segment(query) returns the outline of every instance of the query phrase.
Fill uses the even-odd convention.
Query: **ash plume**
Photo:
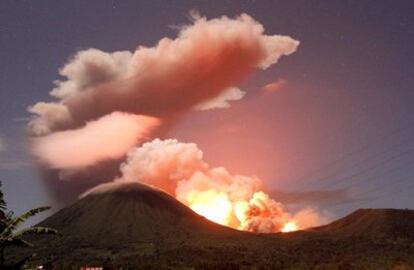
[[[40,164],[45,183],[58,201],[70,201],[76,195],[97,184],[107,182],[120,176],[128,178],[128,169],[124,166],[118,169],[130,148],[157,137],[162,137],[180,118],[183,114],[196,110],[203,110],[229,107],[229,101],[241,99],[245,93],[237,88],[240,82],[256,70],[265,69],[277,62],[280,57],[294,53],[300,42],[287,36],[265,34],[263,26],[248,15],[243,14],[235,18],[222,17],[213,19],[198,16],[194,16],[191,24],[179,28],[176,39],[163,38],[153,47],[140,46],[133,52],[126,51],[106,52],[96,49],[83,50],[75,54],[59,72],[66,79],[55,81],[56,86],[50,93],[56,100],[52,102],[39,102],[27,109],[34,114],[28,126],[33,153]],[[193,174],[194,170],[187,170],[191,163],[184,166],[177,166],[182,169],[174,172],[176,178],[181,172],[183,177],[195,178],[194,183],[202,181],[203,176],[213,174],[223,180],[232,176],[222,167],[209,170],[197,167],[197,173]],[[161,186],[170,192],[177,188],[184,190],[189,187],[178,179]],[[249,181],[249,189],[259,184],[256,179],[234,176],[241,179],[232,189]],[[162,179],[156,177],[148,178],[144,175],[140,175],[142,182],[146,179]],[[195,166],[208,166],[202,161],[193,164]],[[159,168],[157,174],[162,174],[163,170]],[[235,190],[232,196],[237,196]]]
[[[264,233],[277,232],[283,229],[284,225],[293,221],[298,228],[305,228],[323,224],[326,218],[311,208],[305,208],[294,214],[289,213],[282,204],[272,199],[264,192],[265,188],[262,181],[256,177],[232,174],[222,167],[212,168],[203,160],[203,152],[193,143],[183,143],[173,139],[163,140],[155,139],[129,151],[126,160],[121,166],[121,177],[114,179],[113,187],[126,182],[140,182],[164,190],[198,213],[215,222],[238,229]],[[111,186],[106,183],[87,192],[83,196],[93,193],[109,191]]]
[[[51,134],[32,139],[33,146],[32,151],[35,156],[41,157],[42,161],[52,168],[57,168],[78,169],[100,161],[120,158],[132,147],[146,140],[150,137],[150,132],[157,127],[160,123],[159,119],[153,117],[136,115],[118,112],[114,112],[96,120],[88,122],[85,126],[75,129],[55,132]]]
[[[38,115],[28,124],[33,135],[43,135],[58,130],[62,130],[81,126],[87,121],[93,120],[115,111],[119,111],[168,118],[187,111],[196,105],[218,97],[230,87],[234,87],[244,78],[258,68],[264,69],[275,63],[283,55],[289,55],[295,51],[299,42],[289,37],[276,35],[272,36],[265,35],[263,26],[244,13],[236,19],[224,17],[217,19],[196,18],[192,24],[181,28],[176,39],[162,38],[155,47],[138,47],[134,53],[124,51],[120,52],[108,53],[93,49],[78,52],[59,72],[68,80],[56,82],[56,87],[51,91],[51,95],[59,99],[55,102],[49,103],[41,102],[29,108],[29,111]],[[240,99],[240,93],[234,98],[234,90],[228,95],[222,95],[223,99]]]

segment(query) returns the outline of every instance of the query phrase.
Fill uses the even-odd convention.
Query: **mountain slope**
[[[314,228],[315,231],[326,232],[344,237],[363,235],[363,236],[378,237],[407,238],[414,241],[414,210],[380,209],[360,209],[345,217],[335,221],[327,225],[316,228]]]
[[[361,209],[328,225],[304,231],[285,234],[257,234],[238,231],[215,224],[198,215],[166,193],[135,183],[129,183],[116,186],[90,194],[38,224],[55,228],[62,233],[63,237],[30,238],[36,245],[37,257],[32,261],[32,265],[51,264],[57,269],[77,269],[84,265],[106,266],[110,269],[179,269],[191,267],[198,269],[250,269],[254,267],[261,269],[389,269],[395,267],[407,267],[402,269],[414,269],[414,215],[413,210],[378,209]],[[31,253],[31,249],[21,250],[8,250],[7,258],[12,261]]]
[[[33,236],[27,239],[36,244],[36,252],[38,256],[33,262],[41,264],[48,262],[61,265],[73,265],[77,267],[85,264],[115,261],[116,266],[123,262],[127,257],[158,256],[160,252],[177,248],[185,242],[191,243],[193,247],[199,246],[202,248],[212,242],[223,243],[231,243],[236,242],[240,235],[251,235],[222,226],[212,222],[197,214],[166,193],[138,183],[125,183],[113,185],[108,189],[90,194],[46,219],[37,225],[56,228],[62,235],[61,237],[50,236],[44,237]],[[22,251],[11,250],[9,256],[12,261],[22,257],[32,251],[27,249]]]
[[[84,240],[92,238],[99,242],[107,242],[111,243],[111,237],[124,241],[131,241],[131,239],[140,239],[153,236],[160,233],[183,232],[187,233],[198,231],[230,231],[230,229],[213,223],[198,215],[164,192],[136,183],[126,183],[128,184],[117,185],[104,192],[91,194],[67,208],[63,209],[51,217],[49,217],[38,225],[52,227],[58,229],[64,236],[74,234]]]

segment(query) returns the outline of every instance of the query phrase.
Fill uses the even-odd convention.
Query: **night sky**
[[[338,217],[360,207],[399,208],[414,208],[414,3],[410,1],[152,1],[0,1],[0,177],[9,207],[18,213],[34,206],[53,204],[28,153],[26,142],[25,127],[29,115],[25,108],[41,100],[52,100],[48,93],[53,87],[53,81],[59,79],[58,71],[74,53],[81,49],[96,48],[104,51],[133,50],[139,45],[153,46],[162,37],[175,38],[177,30],[173,26],[189,23],[188,13],[194,8],[209,19],[224,15],[232,17],[245,12],[264,25],[266,33],[288,35],[301,42],[297,52],[281,59],[279,63],[264,71],[255,73],[239,86],[248,93],[244,99],[234,102],[230,108],[189,114],[166,136],[198,144],[208,162],[215,166],[224,165],[230,172],[258,176],[266,183],[269,191],[284,192],[329,191],[347,190],[347,198],[327,202],[315,201],[314,204]],[[276,83],[271,91],[266,91],[265,85]]]

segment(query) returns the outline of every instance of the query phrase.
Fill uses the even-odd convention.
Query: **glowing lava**
[[[253,176],[233,175],[223,167],[211,168],[203,159],[203,154],[196,144],[190,143],[181,143],[174,139],[161,140],[156,139],[132,150],[128,154],[127,161],[121,165],[122,177],[114,181],[138,181],[162,189],[190,208],[197,213],[214,222],[239,230],[262,233],[274,233],[282,231],[302,229],[320,224],[320,215],[311,209],[304,208],[292,214],[283,204],[272,198],[265,191],[264,183],[258,178]],[[286,224],[293,221],[295,226]]]
[[[190,192],[187,197],[187,202],[189,202],[189,206],[192,210],[201,215],[214,222],[224,225],[229,225],[230,219],[230,215],[232,211],[233,205],[229,200],[227,194],[223,193],[216,192],[215,190],[209,190],[201,192]]]
[[[295,221],[291,221],[287,223],[286,223],[281,230],[281,232],[290,232],[298,230],[298,227]]]
[[[231,201],[228,194],[212,189],[205,191],[199,191],[193,190],[188,193],[184,202],[188,206],[194,211],[208,219],[219,224],[241,230],[260,232],[289,232],[299,230],[297,223],[293,220],[289,214],[285,214],[280,205],[274,201],[265,193],[261,191],[255,192],[250,200]],[[262,222],[267,220],[269,222]],[[280,224],[277,226],[274,224]]]

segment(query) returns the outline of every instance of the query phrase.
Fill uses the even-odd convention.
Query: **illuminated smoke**
[[[283,55],[289,55],[295,51],[299,42],[287,36],[265,35],[263,26],[244,13],[235,19],[225,17],[209,20],[202,17],[195,17],[192,25],[185,26],[180,29],[176,39],[162,38],[155,47],[139,47],[133,52],[123,51],[108,53],[95,49],[80,51],[60,70],[60,74],[68,79],[56,82],[56,86],[50,94],[58,100],[49,103],[41,102],[29,107],[29,112],[36,114],[29,124],[29,131],[34,136],[43,136],[54,132],[82,127],[86,122],[95,120],[116,111],[160,118],[164,124],[160,129],[169,127],[182,114],[195,108],[201,110],[228,107],[231,100],[238,100],[245,94],[234,86],[256,69],[265,68],[276,62]],[[38,157],[45,160],[40,148],[48,144],[43,143],[36,146]],[[89,159],[88,165],[92,165],[100,161],[100,159]]]
[[[42,161],[52,168],[63,168],[72,169],[81,168],[97,161],[101,161],[120,158],[130,149],[134,146],[148,139],[151,135],[151,131],[157,127],[160,123],[159,119],[152,117],[116,112],[102,117],[97,120],[89,122],[82,128],[56,132],[52,134],[40,137],[34,138],[31,141],[33,145],[32,150],[34,155],[42,158]]]
[[[287,85],[287,81],[284,79],[279,79],[275,81],[266,85],[262,88],[262,92],[267,93],[273,93],[278,91],[285,87]]]
[[[215,222],[238,229],[259,232],[273,232],[295,230],[320,225],[325,220],[318,213],[309,208],[300,211],[294,215],[290,214],[283,205],[270,198],[264,191],[265,187],[259,178],[240,175],[232,175],[224,167],[210,168],[203,158],[203,154],[194,143],[182,143],[172,139],[164,140],[156,139],[141,146],[131,150],[128,154],[126,162],[121,165],[122,176],[114,180],[115,183],[128,182],[141,182],[164,190],[174,196],[180,201],[198,213]],[[98,186],[97,190],[102,190]]]
[[[283,205],[268,196],[261,180],[255,177],[231,174],[224,167],[212,168],[203,160],[202,153],[195,144],[156,139],[139,147],[133,147],[166,133],[183,114],[195,110],[204,110],[229,107],[229,102],[241,99],[246,94],[237,87],[241,81],[256,70],[265,69],[277,62],[280,57],[295,52],[299,42],[287,36],[265,35],[263,26],[245,14],[233,19],[226,17],[208,20],[204,17],[194,16],[192,24],[180,28],[176,39],[163,38],[153,47],[138,47],[134,52],[122,51],[109,53],[94,49],[81,51],[74,55],[59,72],[65,79],[54,82],[56,86],[50,93],[56,100],[52,102],[39,102],[27,109],[34,115],[28,125],[33,154],[48,168],[57,169],[57,174],[45,170],[46,181],[60,199],[68,194],[76,193],[109,180],[119,172],[115,169],[128,151],[127,160],[120,166],[121,176],[113,182],[138,181],[161,188],[200,214],[216,222],[235,228],[252,231],[265,232],[286,231],[315,225],[321,221],[319,215],[308,208],[292,216]],[[57,175],[69,181],[56,183]]]
[[[246,93],[235,87],[230,87],[222,92],[217,96],[214,98],[198,104],[193,108],[196,110],[202,110],[200,111],[207,110],[221,108],[226,108],[230,107],[230,105],[229,101],[234,101],[242,99]]]

